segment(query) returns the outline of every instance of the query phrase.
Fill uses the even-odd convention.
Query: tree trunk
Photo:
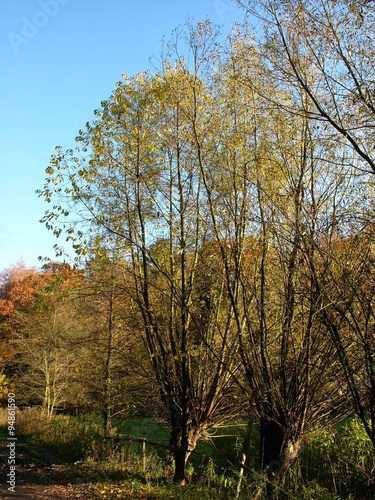
[[[187,449],[180,448],[174,451],[175,472],[173,480],[175,484],[186,485],[186,473],[187,453]]]
[[[103,421],[103,427],[105,436],[108,437],[111,435],[112,426],[111,425],[111,414],[110,409],[106,408],[105,407],[102,413]]]
[[[289,432],[286,428],[276,421],[263,418],[260,425],[261,468],[267,472],[270,481],[276,481],[280,484],[283,484],[288,470],[295,461],[299,454],[302,443],[301,435],[296,435]]]
[[[285,436],[283,430],[279,424],[275,421],[262,418],[260,424],[260,457],[261,469],[268,469],[268,475],[272,478],[276,476],[280,469],[282,464],[281,461],[281,454]]]
[[[178,426],[173,426],[171,431],[170,438],[170,448],[172,452],[173,459],[175,468],[174,479],[174,483],[184,485],[186,481],[185,473],[186,461],[186,456],[187,446],[184,450],[182,442],[182,429]]]
[[[174,483],[182,485],[186,485],[186,466],[191,453],[195,449],[197,441],[202,432],[202,428],[189,428],[185,436],[183,434],[179,428],[172,429],[170,437],[170,446],[172,451],[175,468],[174,479]]]

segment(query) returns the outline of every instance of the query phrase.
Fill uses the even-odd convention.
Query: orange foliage
[[[6,317],[10,317],[13,316],[15,309],[13,302],[9,301],[11,300],[4,299],[0,299],[0,316]]]
[[[40,315],[54,308],[57,302],[64,301],[78,287],[82,274],[68,265],[52,262],[40,270],[33,268],[26,268],[22,262],[0,273],[0,364],[12,358],[9,340],[14,334],[40,320]]]
[[[38,298],[45,303],[52,300],[52,295],[57,300],[67,294],[79,283],[81,273],[68,265],[56,262],[51,262],[45,266],[41,271],[34,268],[26,268],[21,262],[13,267],[7,269],[0,274],[0,320],[4,321],[13,317],[17,311],[22,312],[28,312],[35,305]],[[14,329],[20,326],[19,320],[13,324]]]

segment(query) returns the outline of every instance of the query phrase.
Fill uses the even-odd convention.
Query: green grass
[[[207,438],[199,441],[196,448],[190,457],[190,462],[197,466],[202,463],[207,463],[210,459],[223,468],[228,468],[233,462],[236,463],[238,459],[238,453],[242,443],[242,439],[245,431],[246,422],[236,421],[225,427],[209,431]],[[117,426],[117,431],[121,434],[138,438],[142,438],[168,447],[169,439],[169,429],[168,425],[157,422],[150,418],[131,418]],[[158,455],[162,457],[166,455],[166,451],[160,448],[148,446],[148,448],[154,449]],[[252,444],[252,455],[258,447],[258,437],[256,431],[254,433],[255,440]],[[141,444],[135,444],[133,448],[140,449]]]
[[[91,483],[90,489],[94,498],[120,499],[124,498],[151,499],[233,499],[237,481],[238,459],[245,430],[244,422],[238,421],[224,428],[211,431],[211,438],[199,442],[196,450],[192,453],[187,469],[189,484],[183,489],[172,484],[173,468],[169,462],[167,450],[146,444],[146,465],[142,460],[140,443],[118,441],[115,437],[108,439],[103,436],[100,421],[95,415],[72,417],[61,415],[54,417],[50,423],[36,410],[17,413],[17,436],[23,438],[29,452],[36,453],[43,446],[48,447],[65,460],[71,462],[79,461],[79,466]],[[370,492],[375,489],[375,453],[372,444],[357,419],[352,418],[318,432],[307,441],[297,462],[292,468],[285,487],[275,492],[275,498],[282,500],[375,500]],[[132,418],[122,422],[117,422],[117,432],[123,435],[141,438],[167,446],[169,439],[169,427],[148,418]],[[241,498],[257,498],[261,500],[267,498],[267,478],[257,471],[257,459],[260,439],[255,425],[250,448],[250,460],[244,478]],[[0,428],[3,435],[7,437],[4,417],[0,410]]]

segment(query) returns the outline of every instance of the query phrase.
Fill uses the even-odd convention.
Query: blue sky
[[[27,266],[39,266],[38,256],[54,258],[53,245],[58,242],[39,221],[48,206],[35,195],[35,190],[42,187],[46,176],[45,170],[57,144],[65,148],[73,147],[76,135],[93,116],[93,112],[111,93],[123,72],[132,75],[151,68],[150,57],[159,55],[163,37],[169,38],[173,29],[190,19],[196,22],[209,18],[213,23],[221,25],[223,34],[228,34],[234,22],[243,20],[243,13],[230,0],[3,0],[0,7],[0,93],[1,97],[0,116],[0,271],[22,259]]]

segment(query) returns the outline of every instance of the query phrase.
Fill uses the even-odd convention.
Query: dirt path
[[[80,470],[76,467],[64,464],[48,450],[40,448],[37,449],[38,457],[30,454],[22,443],[17,443],[16,447],[15,462],[15,492],[9,491],[10,484],[6,483],[11,479],[9,475],[12,472],[8,461],[10,454],[10,450],[3,441],[0,446],[0,499],[4,500],[11,499],[45,500],[56,499],[74,499],[78,500],[92,499],[85,478]]]

